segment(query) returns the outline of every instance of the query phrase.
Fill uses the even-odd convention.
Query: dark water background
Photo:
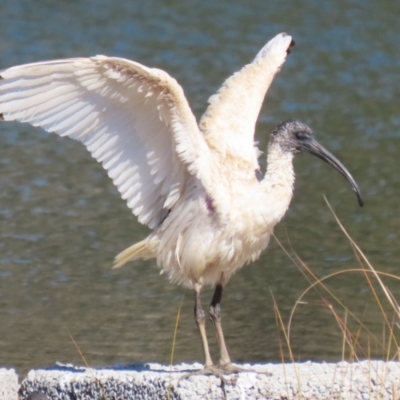
[[[322,143],[343,161],[361,186],[367,207],[360,209],[351,190],[341,176],[316,158],[304,155],[296,160],[297,183],[294,200],[284,221],[276,228],[276,236],[292,254],[296,252],[318,277],[358,266],[350,245],[338,227],[323,198],[324,193],[341,220],[378,270],[400,275],[399,231],[400,159],[400,3],[392,1],[278,1],[249,0],[245,2],[148,0],[144,1],[67,0],[14,0],[0,4],[0,68],[40,60],[101,54],[124,57],[166,70],[181,83],[197,117],[205,110],[207,98],[216,91],[224,79],[251,59],[270,38],[283,30],[293,35],[297,44],[270,91],[257,127],[257,138],[264,149],[270,130],[283,119],[298,118],[311,125]],[[68,334],[72,335],[91,365],[98,366],[150,361],[169,363],[175,319],[184,293],[182,316],[177,338],[175,362],[203,359],[192,312],[192,293],[169,284],[151,262],[133,264],[120,270],[110,271],[114,255],[147,235],[147,230],[138,224],[102,169],[80,144],[18,123],[0,124],[0,365],[16,367],[21,374],[34,367],[52,365],[55,361],[83,363]],[[240,271],[228,285],[223,301],[224,325],[232,359],[242,362],[280,361],[279,332],[273,308],[272,294],[286,322],[296,300],[310,284],[274,240],[259,261]],[[299,360],[339,360],[342,356],[342,333],[330,310],[318,295],[309,294],[296,313],[291,335],[294,357]],[[363,321],[371,333],[361,330],[363,349],[374,357],[385,357],[385,351],[377,343],[387,330],[365,279],[361,274],[345,274],[328,281],[329,288]],[[395,296],[400,299],[399,282],[387,281]],[[325,298],[343,318],[344,310],[325,294]],[[208,304],[212,291],[204,290],[204,304]],[[355,334],[360,324],[348,320]]]

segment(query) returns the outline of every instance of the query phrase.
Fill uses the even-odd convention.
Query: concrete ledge
[[[18,381],[18,377],[14,369],[8,369],[0,368],[0,400],[18,400],[18,392],[19,386]]]
[[[224,399],[224,390],[228,399],[340,399],[398,399],[400,395],[400,362],[365,361],[358,363],[320,363],[243,365],[244,368],[256,371],[227,375],[225,385],[221,385],[221,380],[214,376],[195,375],[178,381],[184,374],[201,368],[200,364],[182,364],[171,368],[157,364],[143,364],[111,369],[89,369],[58,365],[51,368],[31,371],[21,384],[20,393],[20,400],[53,400],[104,399],[108,400],[145,399]]]

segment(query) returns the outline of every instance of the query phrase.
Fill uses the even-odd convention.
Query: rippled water
[[[400,135],[400,36],[398,26],[400,3],[385,1],[336,1],[270,2],[252,0],[234,5],[230,2],[130,1],[81,0],[53,2],[48,0],[17,0],[0,4],[0,67],[47,59],[104,54],[128,58],[166,70],[181,83],[197,117],[205,108],[207,99],[231,73],[252,59],[260,47],[278,32],[286,31],[293,35],[297,44],[269,93],[257,127],[257,138],[264,148],[273,125],[287,118],[299,118],[313,127],[321,142],[339,157],[351,171],[361,187],[367,205],[360,209],[351,190],[341,176],[317,159],[306,155],[296,159],[297,180],[295,196],[286,218],[276,229],[277,237],[293,256],[294,252],[320,277],[359,265],[323,199],[324,193],[348,230],[378,269],[398,275],[400,256],[398,241],[400,229],[400,212],[397,206],[400,189],[399,167]],[[192,314],[193,293],[169,284],[150,261],[111,272],[112,259],[122,249],[146,236],[147,230],[138,224],[104,172],[80,144],[21,124],[7,123],[0,126],[0,365],[17,367],[22,373],[33,367],[50,365],[57,361],[83,363],[69,336],[69,331],[92,366],[149,361],[169,362],[175,319],[183,295],[182,319],[178,333],[175,361],[202,360],[201,346]],[[259,261],[240,271],[228,285],[223,301],[224,325],[232,358],[237,361],[279,361],[279,330],[275,318],[272,295],[286,322],[293,305],[309,283],[275,240]],[[337,322],[320,296],[308,293],[295,315],[291,340],[296,359],[336,360],[342,357],[342,334]],[[375,334],[382,338],[383,321],[365,279],[359,274],[345,274],[328,280],[329,287]],[[321,289],[323,296],[344,319],[344,310]],[[371,355],[384,357],[384,351],[371,339]],[[387,282],[399,299],[398,282]],[[368,349],[368,334],[362,333],[363,349]],[[204,303],[211,299],[212,290],[204,290]],[[356,333],[359,323],[349,322]]]

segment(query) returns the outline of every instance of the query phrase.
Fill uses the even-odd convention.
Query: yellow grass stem
[[[362,251],[354,241],[341,223],[339,219],[336,215],[333,209],[328,201],[324,195],[324,198],[336,221],[339,226],[353,247],[372,273],[379,284],[382,290],[397,316],[400,318],[400,312],[397,303],[393,301],[393,297],[391,293],[387,287],[383,283],[378,273],[374,268],[365,255]],[[399,347],[396,339],[394,335],[393,330],[382,305],[372,284],[367,273],[366,278],[370,286],[379,307],[385,320],[386,324],[390,331],[390,336],[392,340],[396,343],[397,348]]]
[[[271,295],[273,300],[275,315],[278,324],[281,328],[282,332],[283,332],[287,347],[288,347],[289,355],[292,362],[296,377],[298,385],[299,400],[300,398],[301,400],[301,383],[299,374],[297,369],[292,350],[290,345],[289,338],[287,334],[283,320],[275,299],[271,290]],[[285,383],[287,384],[285,364],[284,356],[281,341],[280,343],[281,355],[284,371],[285,379]]]
[[[95,375],[92,368],[89,365],[87,361],[79,347],[73,337],[69,330],[67,329],[68,334],[70,338],[78,352],[85,365],[89,371],[95,381],[99,387],[102,394],[105,399],[108,400],[108,396],[106,394],[102,385],[100,381]]]
[[[176,318],[173,336],[171,352],[170,361],[170,373],[168,389],[167,394],[167,399],[170,400],[171,396],[172,382],[172,373],[171,375],[174,358],[176,343],[177,333],[180,319],[183,302],[185,295],[185,290],[182,295],[181,299]]]

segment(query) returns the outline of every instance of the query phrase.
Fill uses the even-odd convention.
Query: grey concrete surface
[[[18,377],[15,370],[11,369],[0,368],[0,400],[18,400],[18,392],[19,386],[18,381]]]
[[[375,399],[400,399],[400,362],[364,361],[359,363],[318,363],[247,365],[243,365],[244,369],[252,370],[225,376],[225,384],[221,384],[221,379],[215,376],[195,375],[179,380],[186,373],[201,368],[200,364],[183,364],[172,367],[151,363],[110,369],[100,368],[89,369],[62,365],[57,365],[51,368],[31,371],[21,384],[20,400],[76,400],[103,399],[107,400],[142,399],[236,399],[350,399],[354,400]]]

